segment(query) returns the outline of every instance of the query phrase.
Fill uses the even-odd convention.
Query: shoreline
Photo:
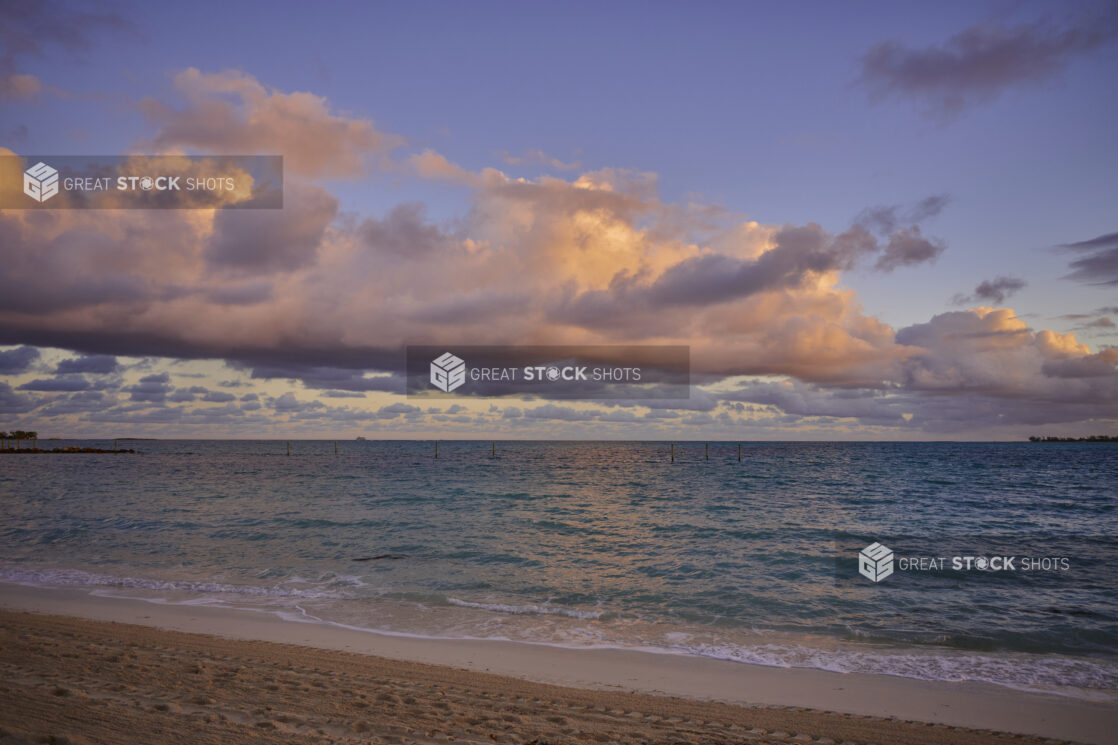
[[[573,649],[511,641],[422,638],[282,619],[272,613],[94,596],[86,590],[0,584],[0,609],[144,626],[244,642],[261,642],[348,653],[501,676],[508,679],[592,691],[622,691],[639,695],[667,696],[734,707],[794,707],[890,721],[910,721],[1095,743],[1108,742],[1118,727],[1118,703],[1089,701],[1047,694],[1026,692],[978,682],[949,683],[860,673],[838,673],[807,668],[778,668],[707,658],[622,649]]]

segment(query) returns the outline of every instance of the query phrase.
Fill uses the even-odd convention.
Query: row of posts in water
[[[675,463],[675,443],[670,443],[670,461]],[[434,440],[434,458],[439,458],[439,440]],[[737,443],[737,460],[742,461],[742,443]],[[705,460],[710,460],[710,443],[704,443],[705,447]],[[496,458],[496,454],[495,441],[491,441],[491,458]],[[289,457],[291,454],[291,444],[288,440],[286,453]],[[334,440],[334,454],[338,455],[338,442]]]

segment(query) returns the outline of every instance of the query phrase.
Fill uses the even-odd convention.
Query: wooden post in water
[[[705,448],[705,458],[708,462],[709,460],[709,443],[706,443]]]
[[[334,443],[334,454],[337,455],[338,453],[338,444],[336,440]]]
[[[495,441],[494,441],[492,442],[491,443],[491,458],[495,458]]]
[[[738,460],[740,463],[741,459],[742,449],[741,443],[738,443]]]
[[[290,442],[291,441],[287,441],[287,454],[289,457],[291,453]]]
[[[671,446],[671,462],[674,463],[674,443],[672,443]]]
[[[118,451],[118,442],[115,438],[114,441],[114,452]]]
[[[435,448],[434,457],[437,459],[439,457],[438,452],[438,440],[436,440],[435,443]]]

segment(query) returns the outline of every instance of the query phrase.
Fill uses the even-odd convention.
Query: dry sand
[[[1004,729],[1095,743],[1116,742],[1118,711],[1113,702],[1091,702],[970,684],[941,684],[878,676],[841,675],[812,670],[785,670],[683,657],[614,650],[575,651],[511,643],[406,638],[282,621],[263,614],[92,597],[72,590],[51,591],[0,585],[0,606],[38,610],[36,614],[0,610],[0,743],[235,743],[242,742],[433,743],[437,742],[592,743],[850,742],[855,743],[1025,743],[1051,740],[992,732]],[[877,711],[877,715],[827,712],[835,700],[847,711]],[[795,701],[812,705],[741,705],[769,700]],[[980,729],[946,725],[951,719],[977,722]],[[575,684],[569,687],[531,681],[524,677]],[[144,626],[89,619],[139,620]],[[61,608],[68,616],[43,614]],[[172,627],[215,634],[184,633]],[[439,661],[452,667],[408,660]]]

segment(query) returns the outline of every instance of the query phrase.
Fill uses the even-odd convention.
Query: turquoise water
[[[709,462],[702,443],[677,444],[674,464],[667,443],[497,442],[495,459],[487,442],[441,442],[436,460],[431,442],[339,442],[293,442],[290,458],[284,442],[124,441],[141,455],[0,456],[0,581],[83,587],[100,594],[256,609],[289,619],[417,635],[507,639],[576,646],[620,646],[754,662],[949,680],[971,679],[1080,696],[1107,697],[1118,691],[1118,592],[1108,568],[1118,561],[1118,445],[1104,444],[746,443],[739,463],[737,443],[711,443]],[[881,537],[993,536],[1049,550],[1054,536],[1095,571],[1056,578],[930,576],[875,585],[855,575],[856,547]]]

